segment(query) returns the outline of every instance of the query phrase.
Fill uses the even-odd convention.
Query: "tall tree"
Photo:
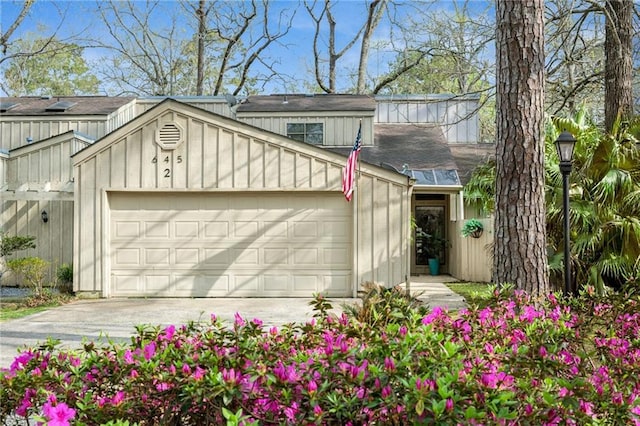
[[[34,38],[33,35],[28,35],[14,43],[13,48],[23,52],[41,52],[33,55],[16,55],[3,70],[3,80],[0,84],[0,88],[10,96],[40,95],[58,95],[62,96],[75,95],[90,95],[98,93],[99,87],[99,80],[92,72],[82,56],[83,49],[75,44],[61,42],[55,39]]]
[[[336,37],[336,29],[337,23],[332,10],[333,3],[329,0],[318,1],[314,0],[312,2],[305,0],[305,6],[309,15],[314,22],[315,30],[313,41],[313,54],[315,79],[319,88],[326,93],[334,93],[338,92],[337,83],[337,73],[338,63],[362,36],[357,72],[356,93],[364,93],[366,89],[366,76],[371,40],[383,14],[387,7],[387,0],[373,0],[367,6],[366,19],[360,26],[358,32],[352,37],[339,49]],[[328,31],[326,46],[323,46],[321,41],[325,36],[325,31]],[[326,68],[322,63],[327,63]],[[353,22],[348,23],[353,26]],[[326,23],[326,28],[322,25]]]
[[[494,281],[499,284],[513,283],[519,288],[536,295],[547,294],[550,288],[547,267],[544,194],[545,182],[543,124],[544,108],[544,0],[497,0],[496,8],[497,91],[496,191],[493,266]]]
[[[605,66],[605,129],[611,131],[617,118],[620,116],[624,118],[628,117],[633,111],[632,85],[633,81],[632,52],[632,41],[633,29],[632,24],[633,4],[632,0],[605,0],[606,23],[605,52],[606,57]]]

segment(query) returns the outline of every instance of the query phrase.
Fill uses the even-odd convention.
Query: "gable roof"
[[[169,112],[173,112],[186,115],[192,118],[212,123],[231,131],[237,132],[265,143],[278,145],[283,148],[300,154],[319,159],[340,167],[346,164],[346,155],[314,145],[292,139],[277,133],[271,132],[231,118],[173,99],[168,98],[156,105],[72,156],[74,167],[88,160],[108,148],[111,144],[118,143],[121,138],[151,121]],[[361,171],[404,185],[408,183],[404,175],[391,171],[371,162],[372,166],[364,166]]]
[[[0,102],[15,105],[0,114],[0,116],[49,116],[72,115],[108,115],[116,111],[123,106],[135,100],[135,97],[84,96],[65,96],[47,97],[26,96],[24,97],[1,97]],[[65,109],[57,108],[53,110],[47,110],[59,102],[63,102],[70,106]]]
[[[245,101],[238,105],[237,113],[250,112],[303,112],[326,111],[367,111],[373,113],[376,108],[376,102],[373,97],[366,95],[336,94],[313,94],[309,95],[293,94],[280,94],[276,95],[269,95],[251,96]]]
[[[427,170],[431,169],[450,170],[457,170],[461,185],[466,184],[476,166],[495,155],[495,144],[448,144],[439,125],[413,124],[375,124],[375,125],[375,140],[373,146],[363,146],[359,157],[361,161],[399,171],[406,170]],[[352,148],[327,148],[347,156]]]

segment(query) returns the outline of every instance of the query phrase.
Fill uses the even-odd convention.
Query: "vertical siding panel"
[[[111,145],[109,149],[111,152],[111,157],[109,175],[109,186],[112,188],[124,188],[127,181],[126,176],[127,172],[125,167],[126,163],[126,145],[123,143],[116,143]]]
[[[282,148],[280,158],[280,183],[282,188],[287,188],[289,189],[295,187],[295,153]]]
[[[316,159],[312,159],[312,169],[311,186],[315,189],[319,190],[327,188],[327,162]]]
[[[327,189],[336,190],[341,189],[342,185],[342,167],[331,164],[328,166],[327,175]]]
[[[126,161],[123,172],[127,174],[126,181],[127,188],[141,188],[140,174],[141,166],[142,166],[141,159],[142,156],[141,151],[143,141],[142,140],[142,130],[137,130],[137,131],[129,135],[126,140]]]
[[[250,180],[250,160],[249,145],[250,147],[249,139],[245,136],[237,133],[233,133],[232,136],[234,156],[233,183],[233,188],[248,188]]]
[[[208,188],[219,187],[217,176],[221,159],[218,153],[218,129],[210,125],[207,125],[204,130],[203,138],[202,157],[202,164],[199,166],[203,175],[203,187]]]
[[[76,229],[79,243],[76,247],[82,247],[82,250],[76,250],[76,260],[74,267],[78,267],[78,290],[83,291],[95,291],[98,284],[97,279],[97,275],[95,269],[99,267],[100,260],[96,256],[96,241],[100,241],[100,236],[97,232],[96,222],[98,219],[96,208],[96,193],[95,158],[80,165],[78,181],[82,183],[79,194],[76,198],[77,203],[76,207],[76,211],[78,218],[77,224],[79,229]]]
[[[309,157],[300,154],[296,154],[295,159],[295,188],[306,188],[310,187],[311,166],[311,162]]]
[[[158,186],[158,171],[162,162],[160,148],[155,142],[155,131],[159,125],[156,120],[140,129],[140,140],[145,142],[141,144],[141,150],[139,168],[140,179],[139,188],[154,188]]]
[[[357,190],[359,199],[354,200],[358,203],[359,218],[358,219],[358,231],[359,239],[358,246],[359,260],[358,258],[360,283],[374,280],[373,271],[373,265],[374,235],[375,233],[373,217],[373,181],[370,176],[362,175],[358,181],[358,186]]]
[[[265,152],[266,144],[252,139],[249,146],[249,154],[250,158],[249,167],[250,178],[249,185],[252,188],[263,188],[267,186],[265,183]]]
[[[218,169],[218,188],[233,188],[234,186],[233,178],[235,163],[234,165],[233,134],[220,128],[217,134],[219,134]]]
[[[186,150],[183,154],[183,161],[182,166],[186,171],[186,187],[191,188],[203,188],[203,156],[204,128],[204,123],[192,120],[190,124],[190,131],[189,138],[184,142],[183,146]]]
[[[265,145],[264,156],[264,186],[267,188],[278,188],[280,185],[280,161],[279,163],[280,155],[280,149],[272,145]]]

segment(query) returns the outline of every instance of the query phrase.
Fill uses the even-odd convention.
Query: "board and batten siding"
[[[86,117],[41,117],[17,117],[11,116],[11,121],[0,120],[0,131],[2,143],[2,149],[10,150],[27,145],[27,137],[32,138],[32,143],[36,142],[71,131],[76,131],[96,139],[106,134],[106,122],[105,117],[95,117],[91,120]]]
[[[293,141],[193,107],[173,100],[166,100],[102,140],[74,156],[76,184],[75,199],[75,224],[74,291],[104,294],[109,282],[108,236],[109,216],[109,191],[165,192],[170,191],[183,191],[218,193],[262,191],[284,191],[294,196],[296,191],[341,191],[341,175],[346,158],[313,146]],[[409,214],[409,182],[407,177],[378,167],[362,164],[361,169],[361,183],[358,193],[363,203],[352,202],[352,209],[361,206],[354,218],[358,236],[357,273],[360,282],[371,279],[391,285],[401,283],[407,273],[406,263]],[[162,150],[154,140],[157,130],[167,123],[176,123],[183,131],[185,141],[174,150]]]
[[[237,119],[247,124],[285,136],[287,135],[287,123],[323,123],[324,138],[323,145],[332,147],[349,146],[353,146],[357,133],[360,120],[362,120],[362,145],[374,145],[373,134],[373,117],[370,115],[350,115],[347,113],[315,115],[307,113],[299,113],[295,115],[283,115],[275,113],[244,113],[238,115]]]
[[[9,155],[3,152],[0,152],[0,191],[4,190],[7,183],[7,175]]]
[[[491,282],[492,261],[491,252],[493,240],[493,218],[479,218],[484,227],[484,231],[479,238],[467,237],[462,237],[461,232],[466,220],[459,220],[452,223],[452,234],[458,236],[449,251],[449,256],[450,260],[449,269],[450,274],[460,280],[474,282]]]
[[[50,262],[48,273],[50,283],[56,280],[55,272],[58,266],[64,263],[72,265],[73,257],[73,201],[72,194],[66,194],[67,199],[39,198],[38,193],[28,194],[31,199],[21,198],[21,194],[9,198],[7,192],[3,192],[0,201],[0,218],[1,228],[7,235],[35,236],[36,248],[15,253],[11,258],[32,256],[39,257]],[[6,273],[2,280],[3,285],[16,285],[15,278]],[[43,210],[47,212],[49,222],[43,223],[41,216]]]
[[[479,98],[469,97],[434,96],[406,95],[404,96],[376,96],[377,107],[375,119],[376,123],[402,123],[425,124],[440,124],[448,143],[454,144],[459,143],[479,143],[480,131],[478,114]]]
[[[54,191],[67,188],[69,183],[73,181],[73,168],[71,156],[93,142],[72,132],[67,133],[42,141],[30,144],[11,151],[11,155],[7,165],[7,190]]]

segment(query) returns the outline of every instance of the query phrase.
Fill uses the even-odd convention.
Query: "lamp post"
[[[563,202],[564,224],[564,296],[566,297],[573,292],[571,280],[570,241],[569,233],[570,229],[569,198],[569,176],[571,172],[572,166],[573,151],[575,146],[576,140],[570,132],[563,131],[559,136],[555,142],[557,151],[560,161],[559,168],[563,178]]]

